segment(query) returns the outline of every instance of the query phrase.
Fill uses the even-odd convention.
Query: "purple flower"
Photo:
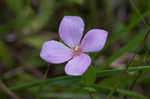
[[[67,75],[71,75],[76,76],[82,75],[87,69],[90,66],[91,62],[91,58],[86,54],[83,52],[95,52],[99,51],[103,48],[107,38],[108,32],[104,30],[98,29],[92,29],[89,31],[87,33],[81,41],[81,39],[83,35],[84,27],[84,23],[82,19],[80,17],[76,16],[65,16],[62,20],[59,27],[59,35],[60,37],[68,47],[63,44],[60,42],[54,40],[45,42],[43,45],[42,49],[40,54],[41,58],[50,63],[56,64],[63,63],[67,61],[70,61],[66,64],[65,69],[65,71]]]

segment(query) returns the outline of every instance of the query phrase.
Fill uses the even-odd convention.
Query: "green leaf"
[[[0,27],[0,34],[5,34],[3,33],[8,32],[14,30],[21,30],[31,19],[31,18],[33,15],[34,14],[32,10],[29,6],[24,7],[23,9],[19,9],[21,10],[20,13],[18,13],[14,19],[10,20],[11,21],[7,24]]]
[[[39,9],[40,15],[33,16],[35,17],[31,20],[30,21],[24,28],[23,31],[25,34],[36,32],[42,29],[49,21],[49,19],[53,12],[54,12],[55,0],[41,0],[40,3],[40,11]]]
[[[21,13],[20,12],[23,7],[23,2],[24,4],[23,0],[6,0],[9,7],[15,14]]]
[[[64,0],[64,3],[69,5],[70,4],[78,4],[82,5],[84,2],[84,0]]]
[[[61,84],[66,84],[76,82],[81,80],[81,77],[80,77],[65,76],[61,77],[60,77],[48,79],[45,82],[46,87],[48,83],[48,85]],[[14,90],[21,90],[26,88],[30,88],[35,86],[39,86],[41,82],[41,80],[36,80],[38,81],[35,81],[27,83],[14,86],[9,89]],[[138,99],[148,99],[147,97],[143,96],[138,93],[137,93],[130,91],[122,89],[117,88],[117,92],[121,94],[122,94],[134,97],[138,97]],[[111,76],[115,74],[117,74],[117,75],[125,70],[126,69],[116,69],[112,70],[107,70],[101,71],[97,73],[97,77],[102,77],[106,74],[111,74]],[[146,70],[150,70],[150,66],[140,66],[138,67],[130,67],[129,70],[130,71]],[[93,87],[96,88],[102,88],[108,90],[112,90],[112,87],[100,85]],[[90,88],[89,90],[91,90]]]
[[[48,79],[46,80],[45,84],[53,85],[54,84],[61,84],[65,83],[63,84],[71,83],[76,81],[80,81],[81,79],[81,77],[76,77],[66,76],[62,76],[64,77],[59,77]],[[117,75],[124,71],[126,69],[116,69],[112,70],[106,70],[100,71],[96,73],[97,77],[103,77],[108,76]],[[13,90],[19,90],[27,88],[32,88],[30,87],[38,86],[41,82],[41,80],[36,80],[38,81],[35,81],[23,84],[22,83],[19,85],[14,86],[9,89]],[[142,66],[134,67],[135,66],[131,67],[127,70],[130,72],[142,70],[144,71],[148,70],[146,71],[150,70],[150,66]]]
[[[137,99],[149,99],[149,98],[138,93],[134,92],[128,90],[122,89],[117,88],[116,91],[121,94],[126,95],[133,97],[135,97]],[[109,90],[109,91],[113,89],[114,88],[110,86],[100,85],[95,85],[95,88],[100,89],[98,88],[102,89]]]
[[[92,67],[94,66],[89,66],[89,67],[85,73],[84,73],[82,77],[83,83],[87,86],[93,85],[96,79],[96,73],[94,68]]]
[[[96,89],[92,87],[84,87],[84,90],[88,92],[92,93],[96,92]]]
[[[23,40],[24,43],[39,49],[41,49],[41,47],[43,44],[45,42],[51,39],[47,38],[49,37],[46,37],[39,35],[37,36],[29,37],[25,37]]]
[[[98,56],[99,58],[99,56],[104,50],[105,49],[109,47],[110,45],[111,47],[111,44],[122,37],[123,37],[134,28],[136,27],[139,22],[142,22],[140,21],[144,19],[143,18],[148,17],[149,15],[150,17],[150,11],[148,11],[144,13],[143,16],[143,17],[142,19],[141,17],[137,17],[137,15],[130,19],[132,20],[128,21],[132,23],[130,23],[126,26],[123,27],[125,28],[123,28],[119,31],[118,32],[116,31],[117,32],[112,34],[114,35],[109,35],[110,38],[107,40],[106,44],[104,49],[96,54],[94,58],[96,59]]]
[[[11,67],[13,63],[9,54],[9,52],[7,47],[4,42],[0,40],[0,61],[2,61],[2,63],[6,66]]]
[[[114,61],[124,54],[130,51],[132,51],[136,49],[144,38],[147,32],[148,31],[144,31],[138,34],[137,35],[134,39],[129,41],[127,45],[122,48],[113,55],[110,57],[102,64],[96,68],[96,71],[99,71],[105,68],[106,67],[107,67]]]

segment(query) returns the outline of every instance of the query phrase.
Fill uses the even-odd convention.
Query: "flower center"
[[[73,52],[73,56],[79,55],[81,53],[80,46],[76,46],[73,50],[75,50]]]

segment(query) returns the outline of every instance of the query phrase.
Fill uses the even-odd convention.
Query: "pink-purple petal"
[[[91,59],[88,55],[84,54],[79,54],[81,55],[76,56],[66,64],[65,69],[65,71],[67,75],[78,76],[82,75],[88,68],[89,67],[91,63]]]
[[[59,28],[59,33],[60,37],[64,42],[65,43],[72,48],[73,48],[77,45],[79,44],[83,34],[84,27],[84,23],[82,19],[80,17],[76,16],[64,16],[64,17],[61,22]]]
[[[88,32],[87,33],[83,39],[81,43],[81,47],[80,45],[82,52],[96,52],[102,49],[104,46],[107,38],[108,32],[104,30],[98,29],[93,29]]]
[[[52,63],[57,64],[65,62],[72,58],[72,50],[64,45],[64,44],[61,43],[57,41],[52,40],[54,41],[49,41],[44,43],[41,50],[40,56],[41,58],[49,63]]]

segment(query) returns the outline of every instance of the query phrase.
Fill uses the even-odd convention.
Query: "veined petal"
[[[87,33],[83,39],[81,43],[81,47],[80,45],[81,48],[81,51],[84,52],[96,52],[100,50],[104,47],[107,37],[108,33],[107,31],[99,29],[93,29],[88,32]]]
[[[84,27],[84,23],[82,19],[80,17],[76,16],[65,16],[62,20],[59,27],[59,33],[60,37],[64,42],[65,43],[72,48],[73,48],[77,45],[79,44],[83,34]]]
[[[76,56],[66,64],[65,69],[66,74],[74,76],[80,76],[81,75],[87,70],[91,63],[91,59],[88,55],[84,54],[79,54],[81,55]]]
[[[71,49],[67,47],[63,44],[57,41],[49,41],[44,43],[41,51],[40,56],[43,60],[48,61],[46,62],[57,64],[65,62],[72,58],[72,50]]]

